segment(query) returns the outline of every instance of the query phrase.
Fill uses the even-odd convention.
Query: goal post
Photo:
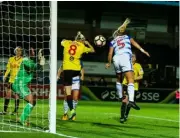
[[[58,7],[57,1],[1,1],[0,4],[0,66],[0,132],[13,131],[25,132],[38,131],[52,133],[56,134],[56,115],[57,83],[56,77],[57,69],[57,5]],[[39,62],[38,54],[40,50],[42,52],[41,54],[45,60],[45,65],[41,68],[39,67],[31,72],[30,68],[26,68],[22,66],[24,73],[26,69],[26,71],[32,73],[32,77],[29,81],[27,85],[28,92],[33,95],[33,100],[36,101],[33,105],[32,111],[28,115],[28,116],[24,122],[31,125],[25,125],[18,122],[19,119],[23,113],[25,108],[28,103],[23,99],[26,97],[21,97],[20,93],[16,93],[19,95],[19,106],[18,110],[16,114],[12,114],[16,108],[15,97],[14,99],[15,92],[12,92],[12,96],[8,97],[8,101],[9,103],[6,112],[4,109],[7,98],[7,92],[9,88],[8,82],[9,80],[8,75],[6,81],[3,81],[1,78],[3,78],[7,69],[6,67],[8,62],[10,58],[14,58],[16,60],[17,53],[13,51],[17,48],[15,47],[21,47],[23,51],[22,51],[21,55],[22,61],[24,57],[29,57],[29,49],[32,48],[36,54],[35,55],[34,65]],[[15,64],[11,64],[10,68],[13,70],[15,67],[19,72],[19,68],[17,66],[21,66],[23,62],[19,62]]]
[[[50,12],[50,23],[51,21],[50,30],[50,63],[50,87],[49,102],[50,106],[49,115],[49,132],[52,133],[56,133],[56,109],[57,85],[56,75],[57,65],[57,1],[51,1],[50,4],[51,9]]]

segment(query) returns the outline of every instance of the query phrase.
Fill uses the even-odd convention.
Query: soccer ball
[[[106,38],[104,36],[100,35],[99,35],[95,37],[94,40],[95,45],[99,47],[105,46],[106,42]]]

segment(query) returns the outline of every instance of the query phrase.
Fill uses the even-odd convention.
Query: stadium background
[[[93,44],[94,37],[99,34],[104,35],[107,39],[107,45],[102,48],[95,47],[96,53],[94,54],[84,55],[82,59],[84,64],[85,72],[85,80],[83,83],[81,98],[85,100],[105,100],[116,101],[117,97],[114,85],[116,80],[113,68],[107,71],[104,67],[104,63],[107,61],[108,47],[108,39],[112,33],[124,20],[127,17],[131,18],[132,22],[128,27],[129,34],[139,42],[141,46],[149,52],[152,58],[148,58],[140,52],[136,50],[138,63],[142,64],[145,73],[143,79],[140,83],[140,93],[138,95],[138,101],[145,102],[177,102],[175,95],[179,87],[179,24],[178,15],[178,2],[166,2],[162,3],[154,2],[134,2],[108,2],[108,4],[105,2],[72,2],[67,9],[67,2],[59,2],[58,9],[58,47],[57,54],[58,68],[62,61],[62,56],[63,50],[60,44],[61,40],[65,38],[68,39],[73,39],[77,31],[81,30],[88,40]],[[22,40],[26,41],[30,40],[32,44],[37,42],[38,49],[43,46],[47,61],[49,57],[49,46],[48,42],[49,36],[45,34],[49,33],[47,29],[38,31],[45,33],[43,36],[35,36],[32,34],[37,32],[32,30],[31,31],[32,35],[28,37],[19,33],[16,39],[18,39],[20,43]],[[46,84],[45,89],[49,91],[49,66],[47,65],[43,74],[38,74],[32,83],[33,91],[36,95],[41,95],[40,86],[34,86],[34,84]],[[16,44],[9,41],[2,41],[3,47],[6,47],[4,51],[5,61],[0,63],[1,77],[5,70],[5,66],[9,56],[13,54],[13,50]],[[62,82],[61,79],[58,83],[58,95],[59,99],[63,99],[63,93],[61,87]],[[9,25],[13,26],[13,22],[2,21],[5,26],[0,25],[2,30]],[[49,22],[44,21],[37,24],[37,26],[48,25]],[[11,34],[2,39],[15,39]],[[3,14],[4,18],[12,16]],[[22,31],[21,29],[17,28],[17,31]],[[2,84],[1,86],[1,97],[2,95]],[[48,93],[44,96],[48,98]],[[11,44],[11,48],[7,47]],[[13,8],[8,9],[13,11]],[[26,26],[26,21],[23,25]]]
[[[59,68],[62,61],[62,54],[63,50],[60,43],[63,38],[72,39],[80,29],[89,41],[93,44],[93,40],[96,35],[101,34],[108,39],[116,28],[128,17],[132,19],[132,23],[128,27],[128,32],[133,37],[150,53],[151,58],[148,58],[138,51],[136,51],[138,55],[138,60],[142,65],[145,72],[144,77],[140,85],[140,93],[138,93],[138,104],[142,109],[139,111],[132,110],[128,120],[125,124],[119,124],[119,102],[115,91],[115,76],[113,68],[105,71],[104,66],[107,59],[108,46],[101,48],[94,46],[96,50],[95,54],[84,55],[83,59],[85,71],[85,80],[81,90],[81,98],[77,110],[77,117],[75,122],[65,121],[65,122],[60,119],[63,113],[62,107],[63,103],[63,92],[62,79],[58,83],[58,94],[56,120],[56,131],[58,135],[54,135],[47,133],[41,133],[48,129],[49,123],[49,119],[48,115],[49,111],[49,64],[49,43],[50,39],[49,34],[49,2],[35,1],[37,2],[10,2],[2,1],[0,8],[0,97],[0,110],[3,111],[4,93],[6,89],[6,85],[2,85],[2,78],[5,71],[6,64],[10,56],[14,55],[13,51],[16,46],[19,45],[26,49],[30,46],[37,48],[43,48],[46,59],[46,65],[43,73],[37,74],[30,86],[33,94],[37,95],[37,105],[33,111],[30,118],[30,127],[22,127],[16,123],[16,116],[6,115],[0,117],[0,137],[5,138],[15,137],[22,138],[37,138],[58,138],[63,135],[81,138],[175,138],[179,137],[179,121],[178,104],[166,104],[169,103],[178,103],[179,93],[179,22],[178,23],[179,16],[178,12],[179,2],[58,2],[58,41],[57,60]],[[14,101],[12,99],[7,112],[13,111],[14,105]],[[21,114],[25,101],[21,100],[19,112]],[[104,78],[106,82],[100,83],[100,78]]]

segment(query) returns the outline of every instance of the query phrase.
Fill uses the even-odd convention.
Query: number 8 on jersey
[[[71,45],[69,51],[68,51],[70,55],[75,55],[76,53],[77,46],[75,45]]]

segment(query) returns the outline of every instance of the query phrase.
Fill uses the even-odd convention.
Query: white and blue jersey
[[[113,61],[116,72],[117,73],[121,73],[129,71],[133,71],[132,60],[131,61],[132,56],[131,45],[130,39],[132,39],[127,35],[121,35],[123,36],[118,36],[110,42],[110,47],[113,47],[114,48],[114,52]]]
[[[118,55],[126,53],[132,54],[131,47],[131,42],[130,41],[131,37],[127,35],[121,35],[123,36],[118,36],[110,42],[110,47],[113,47],[114,49],[114,55]]]

